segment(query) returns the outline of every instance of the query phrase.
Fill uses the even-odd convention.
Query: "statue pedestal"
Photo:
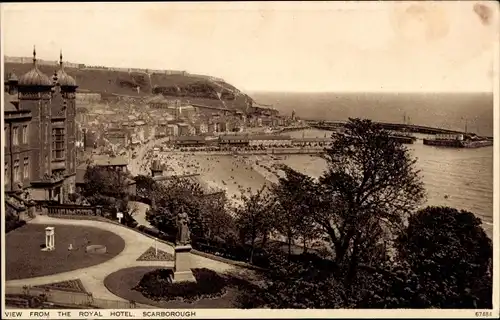
[[[191,270],[190,252],[192,248],[190,245],[175,245],[174,262],[174,272],[172,278],[172,283],[183,282],[197,282]]]

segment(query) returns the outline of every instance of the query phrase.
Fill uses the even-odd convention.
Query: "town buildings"
[[[4,164],[6,169],[5,175],[6,179],[5,192],[10,193],[24,194],[36,201],[56,201],[63,204],[70,194],[75,192],[76,157],[76,135],[77,127],[75,121],[76,112],[75,93],[77,86],[75,80],[65,72],[61,52],[58,71],[50,78],[38,69],[35,49],[33,55],[32,69],[17,79],[16,75],[10,75],[5,86],[7,99],[4,112],[6,121],[4,129],[6,139]]]

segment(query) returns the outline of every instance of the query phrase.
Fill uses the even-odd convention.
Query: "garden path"
[[[123,238],[125,242],[125,247],[123,251],[115,257],[101,264],[89,267],[47,276],[37,277],[6,281],[6,287],[34,286],[70,280],[80,279],[87,291],[92,293],[94,298],[124,301],[125,300],[111,293],[104,285],[104,280],[106,276],[118,270],[131,267],[142,266],[174,267],[173,261],[135,261],[150,247],[155,245],[153,239],[128,228],[115,224],[104,222],[89,220],[77,220],[61,219],[44,216],[38,216],[28,223],[47,225],[47,226],[66,225],[94,227],[112,232]],[[191,254],[191,262],[192,268],[206,268],[221,273],[241,273],[243,268]],[[174,247],[158,241],[157,248],[170,254],[174,254]],[[57,247],[57,228],[55,228]]]

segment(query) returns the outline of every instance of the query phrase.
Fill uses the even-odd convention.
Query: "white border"
[[[493,237],[494,262],[493,287],[493,310],[448,310],[428,309],[422,310],[412,309],[395,309],[391,310],[373,309],[365,310],[361,309],[349,310],[288,310],[284,309],[278,310],[253,309],[249,310],[227,309],[177,309],[173,310],[165,309],[87,310],[18,310],[10,309],[5,311],[5,300],[2,294],[2,318],[7,319],[14,318],[5,312],[16,312],[16,318],[29,319],[49,318],[54,319],[87,319],[92,318],[119,319],[128,317],[113,315],[113,311],[127,312],[130,318],[168,319],[173,318],[303,318],[335,317],[356,318],[377,318],[381,317],[388,318],[467,318],[471,317],[486,318],[499,318],[500,296],[499,292],[500,284],[499,248],[500,232],[498,223],[500,218],[499,194],[500,190],[499,178],[500,134],[500,81],[499,76],[500,54],[500,33],[498,33],[495,43],[493,62],[494,139],[494,172]],[[0,78],[4,84],[4,72],[3,68],[4,58],[3,32],[0,36],[1,73]],[[5,270],[4,265],[5,253],[2,247],[1,253],[2,263],[1,274],[2,292],[5,292]],[[0,4],[0,31],[4,29],[4,21],[3,4]],[[1,192],[1,208],[2,222],[5,216],[4,193]],[[5,224],[1,223],[1,241],[5,244]],[[497,6],[496,18],[498,19],[500,6],[497,2],[489,1]],[[2,183],[3,188],[4,161],[1,161]],[[152,312],[164,312],[155,316],[144,314]],[[4,102],[2,89],[1,94],[2,112]],[[3,133],[1,141],[2,147],[2,155],[4,148]],[[244,4],[240,2],[234,4],[241,8]],[[4,117],[3,111],[0,117],[3,125]],[[367,5],[375,5],[375,2],[366,2]],[[36,314],[36,312],[45,312],[46,315]],[[297,5],[296,1],[290,5]],[[195,313],[189,317],[188,313]],[[100,312],[100,316],[95,313]]]

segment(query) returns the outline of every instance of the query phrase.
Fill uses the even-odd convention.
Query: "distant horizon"
[[[282,91],[260,90],[248,90],[244,93],[249,94],[332,94],[347,95],[351,94],[362,95],[371,95],[375,94],[382,95],[397,95],[401,94],[428,95],[433,95],[437,94],[442,95],[493,95],[495,91],[472,91],[468,92],[460,91],[401,91],[397,92],[385,91]]]
[[[495,47],[498,37],[498,11],[493,4],[468,2],[328,2],[303,1],[299,2],[124,3],[2,3],[2,52],[8,56],[29,57],[35,44],[38,58],[56,62],[62,48],[64,61],[76,61],[90,65],[126,68],[176,70],[221,78],[244,92],[266,91],[283,92],[487,92],[493,91]]]
[[[379,94],[383,95],[412,94],[418,95],[435,94],[465,95],[483,95],[487,94],[491,95],[495,94],[492,87],[492,91],[409,91],[370,91],[366,90],[354,91],[326,91],[320,90],[316,91],[298,90],[271,90],[259,89],[255,90],[249,89],[242,90],[236,86],[237,89],[244,93],[249,95],[252,94],[347,94]],[[64,60],[64,51],[63,54],[63,63],[84,64],[87,66],[100,66],[108,68],[124,68],[121,67],[110,65],[88,64],[84,62],[77,62]],[[131,66],[127,68],[157,70],[173,70],[175,69],[147,68],[139,68]],[[27,59],[33,57],[25,56],[4,55],[4,57],[15,58],[23,58]],[[57,59],[51,60],[52,59],[40,58],[37,53],[37,60],[50,61],[58,61]],[[205,75],[220,78],[220,75],[204,74]],[[197,73],[192,73],[188,70],[176,70],[179,71],[184,71],[190,74],[199,74]],[[222,77],[227,83],[232,84],[232,83]],[[22,64],[28,64],[27,62]]]

